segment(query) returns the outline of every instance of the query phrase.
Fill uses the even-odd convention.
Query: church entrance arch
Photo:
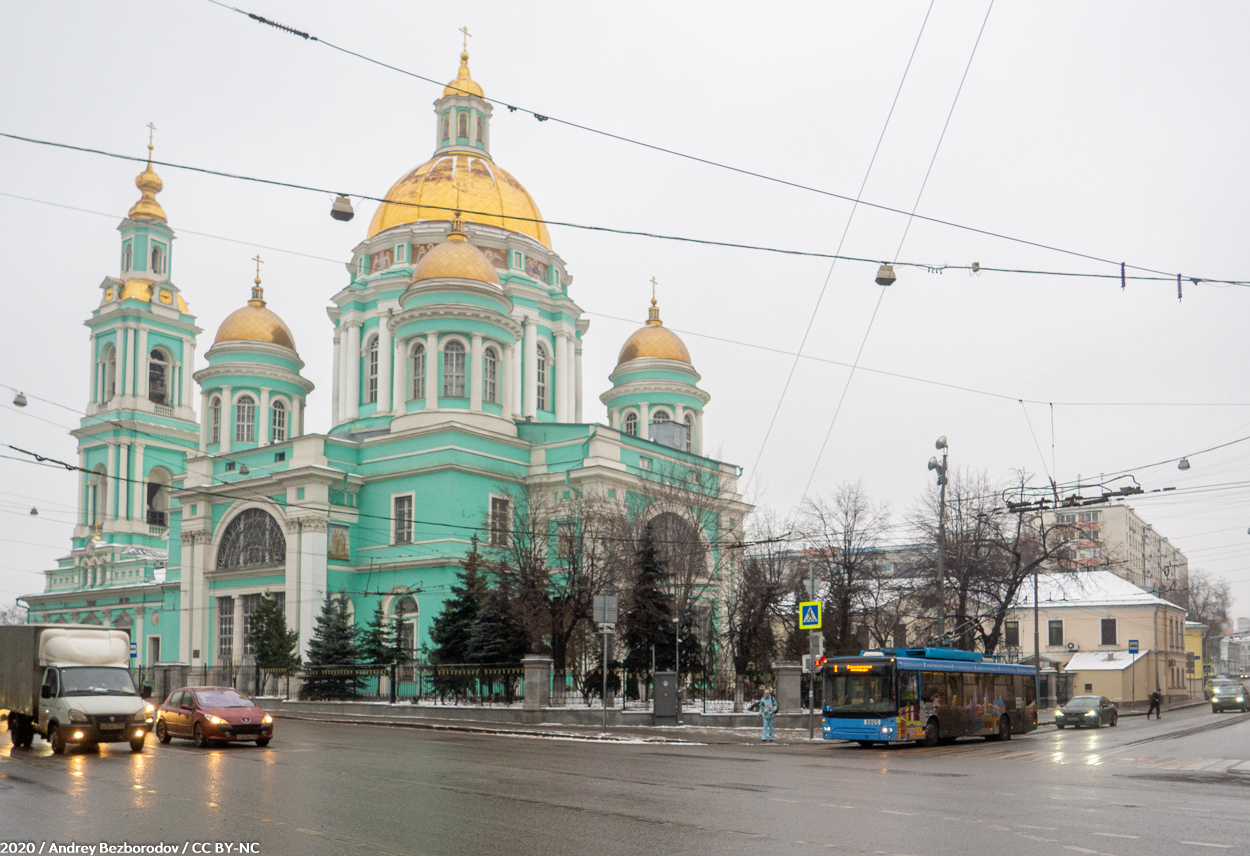
[[[259,567],[285,564],[286,555],[286,541],[281,526],[265,509],[253,507],[239,512],[229,523],[223,532],[217,553],[216,566],[217,570]]]

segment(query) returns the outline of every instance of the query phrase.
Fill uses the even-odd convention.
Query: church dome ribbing
[[[266,306],[258,277],[252,292],[252,297],[245,306],[232,313],[222,323],[215,337],[214,345],[229,341],[257,341],[280,345],[295,351],[295,343],[290,329],[280,317]]]
[[[434,246],[420,259],[413,273],[413,282],[443,278],[458,278],[484,282],[499,286],[500,280],[494,266],[479,249],[469,242],[461,229],[462,223],[457,212],[457,219],[453,221],[452,230],[445,241]]]
[[[642,358],[668,359],[693,364],[690,355],[683,341],[676,334],[662,326],[656,299],[652,297],[647,323],[627,339],[618,355],[618,366],[630,360]]]

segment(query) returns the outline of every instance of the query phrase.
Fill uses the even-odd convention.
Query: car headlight
[[[1244,697],[1238,697],[1234,700],[1239,703],[1240,703],[1244,702]]]
[[[85,714],[77,710],[71,709],[69,712],[70,723],[87,723],[91,720]]]
[[[265,724],[271,724],[273,721],[273,717],[267,713],[261,721]]]
[[[217,725],[222,725],[226,724],[226,720],[223,719],[214,715],[209,715],[205,718],[212,724]]]
[[[1085,713],[1085,716],[1097,716],[1099,712],[1095,711],[1092,710]]]
[[[154,715],[156,708],[153,704],[149,703],[145,703],[145,712],[148,717]]]

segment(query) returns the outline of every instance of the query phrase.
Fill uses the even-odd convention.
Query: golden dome
[[[123,285],[117,300],[136,299],[146,302],[152,302],[154,282],[150,280],[137,278],[126,281]],[[180,312],[189,313],[188,306],[182,296],[171,289],[161,287],[157,287],[157,302],[166,305],[176,304]],[[111,287],[105,294],[105,302],[111,301]]]
[[[483,91],[479,84],[472,80],[467,63],[469,55],[466,51],[460,54],[461,64],[456,79],[447,84],[443,94],[444,97],[450,95],[471,94],[483,98]]]
[[[252,297],[245,306],[235,311],[222,322],[215,337],[214,344],[230,341],[259,341],[280,345],[295,350],[295,345],[292,334],[283,320],[275,313],[268,309],[263,298],[263,293],[258,278],[252,292]]]
[[[527,235],[550,249],[550,238],[541,214],[531,196],[519,182],[485,156],[461,152],[438,155],[401,178],[386,194],[386,201],[379,206],[370,224],[368,238],[393,227],[424,221],[450,221],[452,212],[456,207],[463,211],[465,220],[497,227]]]
[[[691,356],[681,339],[673,332],[663,327],[656,301],[653,296],[648,320],[645,325],[630,336],[623,346],[618,357],[618,365],[634,359],[643,358],[668,359],[692,364]]]
[[[418,262],[413,275],[414,282],[439,278],[458,278],[480,281],[500,286],[500,281],[494,266],[479,249],[469,242],[461,229],[463,223],[457,217],[447,240],[432,247]]]
[[[155,221],[165,222],[167,218],[159,203],[155,200],[155,195],[163,189],[163,183],[152,167],[151,159],[153,146],[149,141],[149,156],[146,168],[135,180],[136,185],[141,191],[141,197],[129,211],[127,216],[132,220]]]

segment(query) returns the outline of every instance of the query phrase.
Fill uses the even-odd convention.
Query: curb
[[[286,719],[300,721],[401,728],[434,731],[485,734],[503,736],[547,738],[621,744],[634,743],[701,745],[696,741],[650,736],[624,737],[611,734],[599,735],[571,732],[492,728],[485,726],[451,724],[414,720],[347,718],[338,718],[322,715],[295,715],[284,712],[272,714],[275,719]]]

